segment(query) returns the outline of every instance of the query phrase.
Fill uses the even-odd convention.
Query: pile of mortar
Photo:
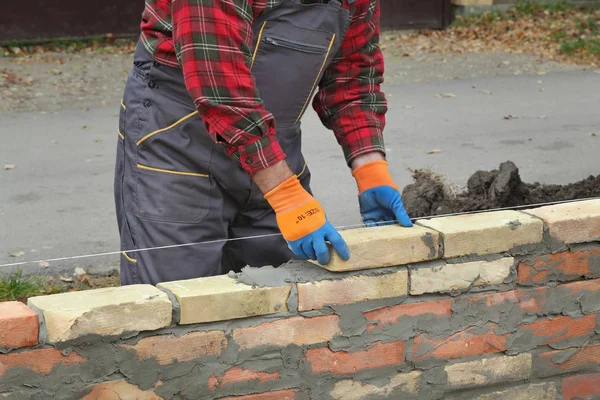
[[[431,171],[425,170],[413,170],[413,178],[415,182],[406,186],[403,191],[402,196],[406,209],[411,217],[418,218],[427,216],[519,206],[567,200],[574,200],[600,196],[600,175],[589,177],[581,181],[565,185],[544,185],[537,183],[530,184],[522,182],[517,166],[512,161],[506,161],[500,165],[499,170],[485,171],[477,171],[469,178],[466,191],[457,194],[445,181],[443,177]]]

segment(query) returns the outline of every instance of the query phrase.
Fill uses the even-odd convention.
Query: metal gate
[[[0,41],[48,39],[73,37],[77,38],[104,35],[110,33],[117,35],[131,35],[139,33],[139,26],[144,0],[104,0],[100,2],[93,2],[77,0],[38,0],[33,2],[23,1],[4,1],[0,15]],[[382,27],[395,29],[416,28],[442,28],[450,22],[451,16],[450,0],[381,0]]]

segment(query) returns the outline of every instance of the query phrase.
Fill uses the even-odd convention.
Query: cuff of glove
[[[399,189],[394,182],[389,172],[387,161],[379,160],[364,164],[354,169],[352,174],[356,181],[358,186],[359,193],[362,193],[370,189],[381,186],[389,186],[397,190]]]

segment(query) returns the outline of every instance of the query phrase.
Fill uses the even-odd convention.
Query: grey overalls
[[[121,284],[153,283],[217,275],[246,266],[280,265],[294,257],[280,234],[262,238],[224,242],[228,239],[279,233],[274,213],[257,188],[239,164],[242,160],[235,160],[227,154],[223,145],[215,144],[207,132],[185,87],[181,70],[153,62],[152,57],[139,42],[134,57],[134,66],[128,78],[120,115],[115,178],[115,201],[121,240]],[[336,0],[323,4],[305,4],[299,0],[282,0],[280,4],[253,22],[255,56],[252,71],[265,106],[275,117],[278,138],[291,168],[299,177],[304,187],[309,191],[310,173],[301,152],[300,119],[308,107],[323,73],[340,48],[350,22],[350,13]],[[211,241],[198,245],[136,252],[130,250]]]

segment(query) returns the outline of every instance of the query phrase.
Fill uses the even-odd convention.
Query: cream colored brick
[[[530,377],[532,365],[532,358],[531,354],[521,354],[516,356],[506,356],[486,358],[474,361],[454,364],[445,366],[445,370],[447,374],[448,385],[454,388],[459,388],[481,386],[524,380]]]
[[[320,309],[326,305],[337,304],[350,304],[369,300],[395,297],[407,295],[408,277],[408,273],[405,268],[396,272],[389,274],[373,276],[354,276],[348,277],[338,280],[328,280],[309,283],[298,284],[299,311],[304,311]]]
[[[105,336],[112,335],[118,335],[127,332],[154,330],[169,326],[172,319],[172,305],[165,293],[150,285],[133,285],[129,286],[106,288],[28,298],[28,305],[36,308],[42,312],[48,333],[48,342],[53,343],[65,341],[92,334]]]
[[[263,287],[255,288],[245,284],[239,283],[233,278],[224,275],[211,277],[162,283],[157,287],[166,289],[173,293],[180,305],[180,324],[188,324],[228,320],[253,316],[270,314],[287,311],[287,302],[291,289],[291,284],[280,287]]]
[[[511,269],[514,263],[514,258],[510,257],[507,257],[496,260],[490,261],[479,261],[456,264],[447,264],[437,267],[422,267],[410,270],[411,282],[410,295],[420,295],[426,293],[446,292],[453,290],[466,289],[472,286],[482,286],[502,284],[509,277]]]
[[[496,212],[487,212],[476,214],[452,216],[418,221],[418,224],[432,228],[442,233],[443,237],[444,257],[448,258],[476,254],[482,255],[487,254],[501,253],[507,251],[516,246],[542,242],[543,224],[538,218],[514,211],[498,211]]]
[[[416,371],[408,373],[399,374],[391,378],[389,382],[383,386],[378,386],[369,384],[365,384],[351,379],[347,380],[338,381],[330,393],[333,399],[340,400],[367,400],[375,397],[379,398],[389,396],[393,394],[397,396],[399,393],[412,394],[417,393],[419,389],[419,379],[422,372]]]
[[[323,267],[331,271],[352,271],[402,265],[430,260],[439,258],[439,234],[429,229],[418,226],[410,228],[405,228],[398,225],[378,227],[354,229],[340,232],[351,250],[351,258],[347,261],[341,260],[336,253],[332,251],[332,258],[329,264]]]
[[[551,382],[552,383],[544,383],[525,385],[485,394],[476,397],[475,400],[553,400],[557,399],[557,391],[555,383]],[[461,400],[465,398],[464,395],[460,397]]]
[[[548,227],[550,235],[568,244],[590,242],[600,240],[600,200],[590,200],[586,201],[580,201],[548,206],[535,209],[527,210],[525,212],[536,216],[544,220]]]

